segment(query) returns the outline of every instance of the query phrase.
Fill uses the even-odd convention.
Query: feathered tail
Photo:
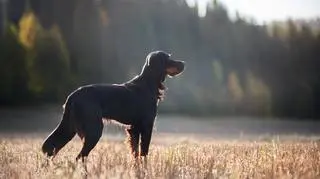
[[[74,136],[76,132],[75,133],[75,128],[73,123],[72,125],[71,114],[70,108],[72,107],[68,99],[64,106],[64,112],[62,118],[62,119],[59,124],[51,134],[47,137],[42,146],[42,152],[48,156],[53,156],[57,154],[61,148],[65,146],[65,144],[69,142]]]

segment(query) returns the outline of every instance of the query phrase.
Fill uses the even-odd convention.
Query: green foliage
[[[25,103],[28,96],[27,83],[28,78],[26,70],[26,65],[24,59],[26,52],[20,43],[19,44],[17,29],[14,25],[10,24],[6,29],[4,37],[0,37],[0,78],[1,76],[0,85],[0,105],[8,104],[10,105],[22,103]]]
[[[271,104],[271,99],[272,95],[270,90],[268,86],[260,79],[259,79],[251,73],[249,72],[246,77],[246,89],[247,89],[246,93],[247,97],[247,101],[245,101],[249,104],[247,107],[248,112],[252,114],[258,115],[262,115],[267,116],[272,114],[271,108],[272,102]]]
[[[38,34],[42,29],[42,28],[35,15],[32,11],[27,11],[29,12],[24,13],[19,22],[19,37],[20,41],[24,46],[25,48],[30,49],[34,48],[36,38]]]
[[[71,84],[72,80],[70,69],[70,65],[69,54],[59,29],[57,26],[53,26],[50,30],[43,29],[36,17],[30,10],[24,14],[19,23],[19,30],[14,25],[8,26],[6,33],[0,42],[0,74],[1,78],[0,85],[0,105],[15,104],[26,104],[31,101],[34,102],[41,100],[50,101],[64,98]]]
[[[212,63],[213,70],[214,76],[214,80],[220,83],[222,83],[224,79],[224,77],[223,68],[220,62],[216,60],[215,59]]]
[[[60,33],[58,27],[54,27],[47,31],[45,30],[38,32],[35,40],[34,47],[28,51],[28,72],[30,79],[28,84],[30,89],[38,98],[42,99],[51,100],[61,99],[66,96],[66,92],[70,84],[71,78],[69,56],[62,38]]]
[[[41,100],[55,100],[63,98],[66,94],[71,78],[70,68],[69,55],[58,27],[54,26],[48,30],[43,29],[40,24],[35,15],[30,11],[23,15],[19,23],[20,27],[19,36],[21,42],[27,50],[26,58],[28,77],[29,75],[28,87],[35,97]]]
[[[25,64],[11,70],[2,66],[1,74],[4,80],[0,84],[6,87],[1,89],[2,96],[15,96],[13,90],[13,76],[28,84],[28,88],[33,94],[32,99],[53,100],[64,96],[71,84],[84,84],[101,82],[116,83],[125,81],[139,73],[145,57],[148,52],[161,49],[172,53],[174,58],[186,60],[187,64],[187,69],[182,78],[169,84],[170,90],[168,98],[163,105],[164,111],[221,114],[267,115],[303,117],[320,117],[320,73],[318,69],[320,54],[320,20],[308,21],[289,20],[285,22],[276,22],[264,25],[257,25],[238,14],[235,19],[230,19],[227,8],[217,0],[213,1],[207,8],[207,14],[203,17],[198,17],[198,7],[189,7],[185,1],[181,0],[169,1],[155,0],[151,2],[147,0],[142,0],[131,2],[121,2],[114,0],[91,1],[61,0],[46,0],[48,1],[31,2],[30,7],[35,13],[28,11],[20,18],[19,29],[13,39],[18,37],[18,41],[13,40],[14,47],[8,48],[8,40],[2,41],[1,54],[11,54],[14,58],[2,58],[1,64],[13,63],[12,59],[19,59],[17,63]]]
[[[239,79],[238,75],[234,72],[231,72],[228,77],[228,89],[232,97],[232,98],[235,103],[239,103],[243,100],[244,96],[244,90],[243,90],[241,85]]]

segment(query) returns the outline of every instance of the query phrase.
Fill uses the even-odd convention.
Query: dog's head
[[[171,59],[171,55],[165,52],[161,51],[156,51],[148,54],[145,65],[144,64],[143,72],[146,75],[153,77],[156,81],[162,82],[164,81],[166,76],[168,76],[172,77],[182,73],[184,69],[185,63],[186,62]]]
[[[164,85],[165,78],[168,76],[171,77],[176,76],[182,73],[184,69],[185,63],[186,62],[171,59],[171,55],[165,52],[161,51],[156,51],[148,54],[145,64],[142,71],[141,76],[146,79],[153,84],[157,86],[155,86],[158,90],[158,96],[157,96],[159,100],[163,100],[166,88]]]

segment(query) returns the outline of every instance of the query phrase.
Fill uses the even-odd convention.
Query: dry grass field
[[[6,136],[0,137],[0,178],[110,178],[224,178],[320,178],[320,143],[315,139],[291,140],[280,140],[276,138],[271,138],[268,140],[253,141],[229,140],[205,140],[187,139],[172,137],[168,137],[169,142],[165,143],[166,139],[164,136],[160,137],[155,137],[151,146],[151,153],[146,163],[144,160],[138,161],[133,160],[129,154],[128,149],[123,140],[118,140],[103,138],[92,152],[86,162],[87,168],[86,173],[81,162],[75,162],[75,157],[81,147],[81,142],[77,139],[69,143],[58,155],[53,161],[47,161],[40,151],[40,148],[43,138],[38,137],[22,136],[17,135],[15,136]]]
[[[75,158],[81,148],[81,142],[77,136],[62,149],[53,161],[47,161],[40,150],[42,141],[54,128],[59,122],[61,115],[61,107],[54,108],[0,109],[0,179],[17,178],[37,178],[41,179],[48,178],[166,178],[182,178],[186,179],[209,178],[314,178],[320,178],[320,137],[320,121],[266,119],[238,117],[230,118],[213,118],[182,116],[167,116],[160,114],[156,122],[149,156],[147,162],[132,160],[128,148],[124,142],[123,129],[114,128],[109,124],[105,126],[104,136],[90,154],[86,164],[87,172],[81,162],[75,162]]]

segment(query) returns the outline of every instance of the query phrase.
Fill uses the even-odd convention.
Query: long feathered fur
[[[73,138],[76,133],[75,129],[70,120],[70,109],[71,107],[67,99],[67,101],[63,107],[64,107],[64,112],[62,118],[62,119],[59,124],[55,129],[47,138],[43,144],[42,147],[43,154],[44,153],[49,156],[55,156],[56,153],[68,142]]]

